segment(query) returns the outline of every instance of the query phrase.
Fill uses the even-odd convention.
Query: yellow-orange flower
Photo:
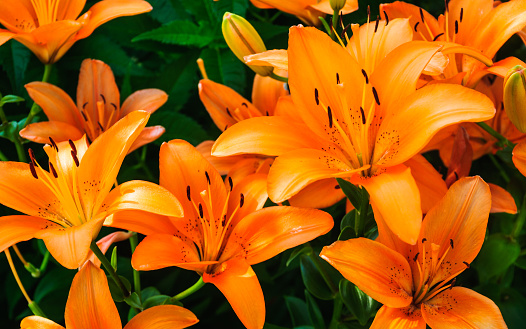
[[[220,175],[201,155],[193,146],[183,140],[174,140],[160,146],[160,183],[181,201],[185,216],[181,219],[169,219],[160,216],[148,215],[134,218],[123,212],[114,214],[107,224],[118,227],[129,227],[133,221],[135,231],[148,235],[139,245],[132,256],[132,266],[138,270],[151,270],[173,266],[195,271],[202,276],[204,282],[212,283],[223,293],[244,325],[251,329],[262,329],[265,318],[265,303],[259,282],[251,266],[271,258],[284,250],[302,244],[328,232],[333,226],[332,216],[319,210],[290,207],[271,207],[262,209],[267,199],[266,184],[266,175],[254,174],[235,184],[230,180],[223,182]]]
[[[51,144],[43,147],[49,158],[49,171],[45,170],[36,160],[30,150],[31,164],[15,162],[0,162],[0,203],[28,215],[15,215],[0,218],[0,251],[20,241],[24,241],[34,237],[43,239],[49,251],[60,264],[71,269],[79,267],[85,260],[90,249],[90,245],[99,232],[106,217],[116,211],[130,209],[160,213],[173,216],[182,216],[182,210],[177,200],[167,191],[156,184],[140,181],[131,181],[120,185],[110,192],[122,163],[132,144],[146,124],[149,117],[149,113],[142,111],[134,111],[118,122],[89,146],[85,137],[79,140],[59,143],[50,140]],[[171,205],[170,209],[162,205],[167,202]]]
[[[2,0],[0,4],[0,22],[6,29],[0,29],[0,45],[13,38],[28,47],[39,59],[43,64],[52,64],[59,60],[76,41],[88,37],[98,27],[108,21],[118,17],[134,15],[150,11],[152,7],[148,2],[141,0],[106,0],[98,2],[84,14],[80,14],[87,1],[83,0]]]
[[[120,94],[110,67],[102,61],[87,59],[82,62],[77,90],[77,101],[76,105],[66,92],[51,84],[43,82],[31,82],[25,86],[30,96],[43,110],[49,121],[30,124],[20,131],[20,136],[37,143],[49,143],[49,136],[57,142],[66,141],[70,139],[76,140],[86,134],[89,140],[93,141],[106,130],[128,114],[139,110],[152,113],[165,103],[168,97],[165,92],[158,89],[146,89],[135,92],[131,95],[120,106]],[[128,152],[155,140],[163,134],[165,130],[163,126],[144,127]]]
[[[376,218],[380,236],[374,241],[363,238],[339,241],[322,249],[321,256],[337,269],[346,278],[355,284],[367,294],[384,305],[378,312],[371,328],[406,328],[425,329],[427,324],[434,329],[447,328],[507,328],[497,306],[489,299],[469,289],[461,287],[454,287],[454,278],[468,268],[479,252],[484,240],[491,201],[490,189],[480,177],[462,179],[454,184],[440,203],[428,213],[423,222],[416,245],[409,245],[399,239],[388,227],[380,216]]]
[[[122,325],[118,311],[111,296],[106,275],[89,261],[74,277],[70,290],[65,310],[65,329],[122,329]],[[182,307],[171,305],[162,305],[146,309],[134,317],[128,322],[124,329],[161,329],[165,328],[182,329],[199,322],[192,312]],[[48,319],[38,316],[30,316],[23,319],[20,325],[21,329],[64,329],[63,327]]]
[[[446,126],[463,121],[479,121],[491,118],[495,110],[490,100],[480,93],[461,86],[448,84],[434,84],[416,90],[417,82],[422,72],[434,58],[441,46],[421,41],[405,42],[389,52],[393,40],[373,36],[375,29],[371,27],[371,39],[364,40],[356,39],[355,44],[363,61],[358,61],[344,48],[335,43],[325,34],[313,28],[291,27],[289,42],[289,82],[293,101],[297,110],[294,114],[302,122],[295,122],[285,117],[262,117],[242,121],[225,131],[214,144],[211,155],[222,156],[249,153],[278,156],[269,172],[269,196],[275,202],[285,201],[310,183],[333,177],[345,178],[356,184],[364,186],[370,194],[373,207],[386,218],[389,227],[405,241],[412,244],[416,243],[422,216],[419,191],[410,170],[403,163],[418,153],[438,130]],[[374,54],[374,64],[370,64],[362,54]]]

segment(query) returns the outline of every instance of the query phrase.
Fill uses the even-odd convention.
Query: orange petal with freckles
[[[276,159],[273,164],[269,173],[268,180],[268,189],[269,197],[276,203],[282,202],[293,196],[310,184],[321,179],[341,177],[351,177],[357,172],[365,170],[368,166],[355,169],[350,166],[340,159],[335,157],[331,154],[320,150],[312,149],[299,149],[284,154]]]
[[[440,258],[447,248],[451,248],[445,257],[443,262],[449,262],[450,266],[447,271],[439,271],[434,277],[435,282],[448,278],[452,274],[467,268],[464,262],[471,263],[480,250],[484,239],[491,203],[491,196],[489,187],[479,176],[463,178],[452,185],[443,199],[432,209],[428,213],[423,222],[419,240],[424,239],[441,247],[439,251]]]
[[[276,80],[270,77],[266,77],[256,74],[254,78],[254,82],[252,92],[252,102],[260,111],[263,114],[273,116],[275,111],[278,101],[281,96],[285,96],[289,94],[285,83],[281,81]]]
[[[408,329],[426,329],[426,324],[424,319],[422,316],[420,309],[413,309],[413,307],[397,308],[393,308],[385,306],[382,306],[377,313],[371,326],[370,329],[401,329],[399,328]]]
[[[423,156],[418,154],[407,161],[403,164],[411,169],[411,173],[417,185],[420,192],[422,212],[427,213],[434,205],[440,201],[447,191],[447,187],[441,175]]]
[[[50,143],[49,136],[56,142],[66,141],[70,139],[75,140],[82,138],[83,134],[78,128],[69,124],[58,121],[47,121],[45,122],[39,122],[30,124],[20,131],[20,136],[33,142],[45,144]]]
[[[132,144],[146,124],[149,117],[149,113],[142,111],[135,111],[120,120],[104,133],[97,138],[89,147],[81,161],[78,170],[79,189],[84,192],[81,195],[81,199],[84,209],[91,209],[96,213],[100,208],[104,200],[114,183],[123,160],[130,148]]]
[[[68,94],[58,87],[48,83],[42,82],[32,82],[25,85],[26,90],[30,96],[42,109],[50,121],[57,121],[69,124],[80,130],[82,127],[81,119],[75,104]],[[56,140],[56,142],[62,141],[65,139]],[[70,138],[74,140],[80,138]]]
[[[420,198],[420,192],[409,168],[401,165],[394,167],[390,167],[384,172],[372,177],[352,180],[352,182],[365,187],[370,196],[370,201],[375,210],[379,211],[390,229],[402,240],[410,244],[416,243],[421,226],[422,218],[422,214]]]
[[[262,115],[260,111],[246,99],[229,87],[212,81],[207,79],[202,79],[199,83],[199,96],[203,104],[217,127],[222,131],[240,121],[253,117],[258,117]]]
[[[19,21],[26,22],[31,25],[36,26],[33,12],[32,5],[29,1],[0,1],[0,23],[8,29],[19,33],[24,31],[17,26]]]
[[[228,176],[225,180],[225,184],[229,189],[229,179],[231,178],[234,184],[234,185],[238,183],[246,177],[253,174],[263,174],[267,175],[275,158],[271,157],[255,156],[245,155],[246,158],[240,159],[238,163],[231,167],[228,173]],[[240,158],[242,156],[232,156]]]
[[[230,156],[224,157],[220,157],[212,156],[211,152],[214,142],[215,141],[208,140],[203,142],[196,146],[196,148],[206,160],[212,164],[214,168],[218,171],[221,176],[226,175],[231,169],[236,164],[250,156],[251,155]]]
[[[526,175],[526,141],[521,141],[523,142],[519,142],[515,147],[514,146],[512,159],[515,166],[525,177]]]
[[[80,267],[86,259],[90,250],[90,244],[97,236],[103,224],[103,219],[91,220],[81,225],[64,228],[50,228],[36,233],[34,237],[44,240],[47,248],[53,257],[63,266],[69,269],[74,269]]]
[[[178,231],[168,217],[138,210],[122,210],[105,218],[104,226],[106,226],[124,229],[140,233],[146,235],[163,233],[164,234],[177,234]]]
[[[20,326],[21,329],[63,329],[65,328],[48,319],[38,316],[30,316],[24,318],[21,323]]]
[[[140,242],[132,256],[131,263],[134,269],[142,271],[159,269],[167,267],[174,266],[203,273],[206,268],[210,265],[219,263],[215,261],[201,261],[198,252],[193,243],[184,237],[184,241],[177,236],[166,234],[154,234],[147,236]]]
[[[127,153],[130,153],[143,146],[152,142],[156,140],[162,135],[163,135],[166,129],[162,126],[158,125],[157,126],[145,127],[141,132],[130,148],[129,152]]]
[[[325,234],[330,231],[334,224],[331,215],[320,210],[281,206],[279,207],[270,207],[252,213],[245,217],[234,229],[231,236],[240,237],[238,238],[229,240],[225,249],[223,256],[227,259],[246,252],[246,260],[248,264],[257,264],[273,257],[285,250],[302,244],[312,240],[321,235]]]
[[[55,219],[57,213],[61,214],[62,208],[54,195],[42,181],[41,179],[36,179],[32,176],[29,165],[25,163],[1,161],[0,164],[0,203],[6,206],[31,216],[35,216],[52,220]]]
[[[357,238],[344,241],[338,241],[329,246],[323,248],[320,256],[327,261],[334,267],[347,279],[355,284],[364,292],[372,298],[387,306],[398,308],[409,306],[412,301],[412,291],[413,287],[411,269],[406,259],[402,255],[378,242],[363,238]]]
[[[231,223],[234,227],[239,221],[245,221],[245,217],[257,210],[262,209],[268,198],[267,189],[267,174],[252,174],[241,179],[241,181],[235,182],[230,196],[228,202],[227,218],[240,204],[241,198],[241,194],[243,194],[243,207],[238,208],[231,221]]]
[[[423,303],[421,307],[422,314],[427,324],[433,328],[449,328],[454,329],[475,328],[480,328],[503,329],[507,328],[499,309],[492,300],[478,293],[466,288],[460,287],[454,287],[439,294],[435,297]]]
[[[216,170],[206,160],[191,144],[183,140],[173,140],[167,143],[163,143],[160,150],[160,185],[169,190],[181,203],[183,207],[185,218],[191,218],[195,212],[194,205],[188,199],[188,189],[191,197],[196,206],[202,200],[200,194],[203,190],[208,190],[211,194],[212,205],[214,213],[209,219],[218,219],[221,217],[223,208],[226,201],[226,189],[223,180]],[[186,222],[176,221],[176,225],[180,225],[184,226]],[[211,181],[208,185],[208,177]]]
[[[283,49],[275,49],[271,50],[268,50],[264,52],[245,56],[244,58],[246,65],[268,66],[272,66],[277,69],[285,71],[288,71],[288,57],[287,50]]]
[[[100,269],[89,262],[76,274],[71,285],[65,312],[65,322],[67,328],[89,329],[122,329],[122,325],[120,319],[119,314],[111,296],[106,276],[103,270]]]
[[[481,93],[458,85],[444,84],[433,84],[419,89],[403,100],[400,104],[394,105],[397,109],[397,114],[390,118],[386,118],[380,127],[377,136],[384,134],[397,139],[398,148],[389,143],[384,143],[381,139],[377,139],[374,151],[373,163],[393,165],[406,161],[422,149],[440,129],[456,123],[468,121],[478,122],[490,119],[494,116],[495,110],[493,103],[488,97]]]
[[[0,232],[3,232],[0,236],[0,252],[19,242],[28,240],[34,237],[37,233],[49,227],[59,227],[59,225],[42,218],[20,215],[15,215],[9,216],[0,217]]]
[[[295,195],[288,199],[291,206],[310,208],[317,208],[319,209],[331,206],[345,197],[338,184],[335,179],[329,178],[331,179],[323,179],[309,184]]]
[[[289,151],[301,148],[321,148],[321,143],[313,134],[305,124],[292,121],[286,117],[278,116],[272,117],[263,117],[242,121],[224,131],[222,135],[217,139],[212,149],[212,155],[217,156],[226,156],[242,154],[260,154],[270,156],[277,156]]]
[[[422,40],[420,33],[423,34],[426,40],[433,40],[435,36],[443,32],[438,23],[437,19],[435,18],[425,10],[422,9],[424,16],[425,23],[430,27],[431,33],[422,25],[420,13],[420,9],[418,6],[400,1],[387,4],[380,4],[380,15],[383,20],[387,14],[389,20],[396,18],[409,18],[411,27],[414,27],[417,22],[420,22],[417,30],[421,32],[419,33],[415,33],[415,40]]]
[[[128,16],[139,14],[151,11],[152,7],[148,2],[140,0],[107,0],[98,2],[88,10],[91,14],[89,20],[79,32],[75,39],[82,39],[88,37],[93,31],[95,29],[101,25],[117,17]]]
[[[508,191],[501,187],[491,183],[487,183],[490,188],[492,202],[491,207],[491,213],[496,213],[503,212],[513,214],[517,214],[517,206],[513,197]]]
[[[183,217],[183,210],[181,204],[173,194],[163,187],[153,183],[139,180],[129,181],[119,185],[111,191],[107,198],[103,201],[107,208],[108,213],[113,213],[120,210],[139,210],[156,214],[173,217]]]
[[[131,112],[139,110],[145,111],[150,113],[154,112],[166,102],[169,96],[163,91],[158,89],[144,89],[135,92],[126,99],[122,105],[121,110],[121,117],[125,116]]]
[[[238,259],[234,259],[221,264],[219,269],[214,273],[204,273],[203,278],[204,282],[214,284],[225,296],[238,317],[247,329],[262,329],[265,321],[265,304],[262,290],[256,275],[250,266],[244,260]]]
[[[147,309],[133,317],[123,329],[166,329],[170,328],[175,329],[181,329],[193,325],[199,321],[195,315],[190,311],[182,307],[173,305],[161,305]]]

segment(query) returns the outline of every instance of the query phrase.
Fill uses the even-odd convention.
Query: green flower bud
[[[503,99],[506,112],[510,120],[517,128],[520,132],[526,133],[526,85],[525,68],[519,65],[517,65],[508,72],[504,80],[504,95]]]
[[[267,50],[263,41],[257,32],[247,20],[240,16],[227,12],[223,15],[222,29],[223,35],[227,44],[234,54],[244,63],[244,56],[260,53]],[[266,76],[270,75],[273,69],[272,67],[260,66],[254,66],[248,65],[253,71],[262,76]]]
[[[334,12],[339,13],[341,9],[345,6],[346,2],[346,0],[330,0],[330,5]]]

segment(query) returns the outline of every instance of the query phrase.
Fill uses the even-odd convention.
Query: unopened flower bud
[[[330,0],[330,5],[334,12],[339,13],[341,9],[345,6],[346,2],[346,0]]]
[[[519,65],[517,65],[508,72],[504,80],[504,95],[503,99],[506,112],[510,120],[517,128],[520,132],[526,133],[526,80],[525,73],[526,69]]]
[[[257,32],[247,20],[240,16],[227,12],[223,15],[222,29],[223,35],[227,44],[234,54],[244,63],[243,57],[249,55],[259,53],[266,51],[265,44]],[[259,75],[266,76],[270,75],[272,71],[272,67],[254,66],[249,65],[250,68]]]

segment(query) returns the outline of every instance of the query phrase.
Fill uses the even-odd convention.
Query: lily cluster
[[[512,165],[526,175],[525,63],[513,56],[494,62],[497,52],[512,35],[526,30],[526,0],[504,2],[455,0],[445,2],[445,13],[437,18],[417,6],[399,1],[380,5],[376,21],[368,14],[366,23],[344,25],[342,16],[358,10],[357,1],[293,1],[249,0],[258,9],[276,9],[295,16],[305,24],[289,27],[288,48],[268,50],[256,29],[244,18],[228,12],[223,15],[222,32],[232,52],[255,72],[251,102],[228,86],[209,80],[203,59],[197,61],[203,77],[197,87],[201,101],[221,134],[216,140],[203,141],[196,147],[181,138],[163,142],[159,152],[159,184],[142,180],[117,182],[118,173],[128,154],[162,137],[164,126],[146,126],[151,115],[167,101],[168,95],[158,88],[135,91],[121,104],[119,88],[109,66],[99,60],[85,59],[80,68],[76,102],[61,88],[45,81],[24,85],[35,104],[14,142],[23,149],[22,140],[43,144],[43,153],[28,147],[29,162],[0,161],[0,203],[23,214],[0,217],[0,249],[8,254],[8,248],[33,238],[42,239],[51,256],[63,267],[78,271],[73,280],[65,310],[65,328],[123,328],[114,300],[126,302],[132,309],[126,328],[185,328],[198,322],[197,317],[179,302],[209,282],[222,293],[243,325],[250,329],[265,327],[265,297],[253,266],[325,235],[318,262],[320,277],[329,282],[324,266],[332,265],[341,275],[340,289],[336,289],[331,329],[346,322],[341,315],[343,287],[352,282],[363,296],[383,304],[369,324],[377,328],[507,328],[499,308],[489,297],[455,284],[457,276],[471,267],[484,242],[490,213],[518,213],[515,201],[506,189],[469,174],[473,160],[513,149]],[[102,0],[82,15],[85,0],[7,0],[0,2],[0,45],[13,38],[29,48],[48,69],[78,40],[88,37],[96,28],[110,19],[151,11],[150,3],[142,0]],[[138,271],[149,271],[174,267],[195,272],[199,278],[194,286],[149,308],[142,299]],[[116,263],[103,255],[112,243],[137,237],[137,232],[146,237],[132,247],[131,265],[135,271],[133,292],[116,272]],[[21,328],[63,328],[38,311],[21,321]],[[422,153],[435,149],[447,171],[443,176]],[[335,235],[333,215],[337,207],[347,211]],[[116,232],[96,242],[103,227],[127,230]],[[100,265],[104,266],[120,295],[116,298]],[[41,108],[48,121],[32,122]],[[333,15],[332,23],[325,20],[325,14]]]

